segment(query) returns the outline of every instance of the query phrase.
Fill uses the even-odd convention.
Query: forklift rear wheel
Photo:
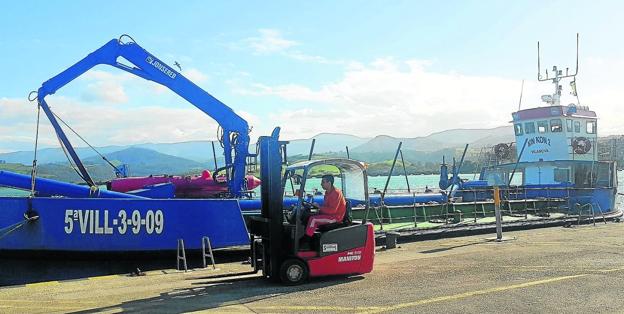
[[[284,261],[280,268],[280,278],[283,284],[288,285],[297,285],[302,283],[307,280],[308,274],[308,269],[306,264],[302,261],[298,259],[289,259]]]

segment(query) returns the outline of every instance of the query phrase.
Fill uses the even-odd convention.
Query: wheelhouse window
[[[554,171],[554,180],[557,182],[563,183],[566,182],[570,182],[570,169],[568,168],[555,168]]]
[[[525,133],[527,134],[531,134],[535,133],[535,124],[532,122],[526,122],[525,125]]]
[[[538,121],[537,124],[537,129],[539,133],[547,133],[548,129],[548,121],[544,121],[546,120],[542,121]]]
[[[562,132],[562,123],[561,119],[552,119],[550,122],[550,128],[551,132],[555,133]]]
[[[580,121],[574,121],[574,132],[576,133],[580,133]]]
[[[595,134],[596,132],[596,121],[587,121],[586,128],[586,130],[587,134]]]
[[[572,132],[573,130],[573,120],[569,119],[566,119],[566,128],[567,132]]]
[[[522,124],[518,123],[519,124],[515,124],[515,134],[516,136],[520,136],[523,135],[523,131]]]

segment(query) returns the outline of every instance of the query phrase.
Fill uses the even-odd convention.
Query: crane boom
[[[96,186],[77,155],[74,149],[45,100],[46,96],[54,94],[58,90],[97,65],[106,64],[133,74],[147,80],[153,81],[168,88],[217,121],[223,129],[223,140],[226,169],[230,169],[228,176],[229,192],[235,196],[240,196],[245,187],[245,170],[249,141],[249,127],[247,122],[226,105],[195,84],[147,51],[133,41],[122,42],[122,36],[118,39],[113,39],[78,62],[42,84],[38,91],[38,102],[50,121],[63,145],[78,168],[81,175],[90,186]],[[118,57],[122,57],[133,64],[131,66],[118,62]]]

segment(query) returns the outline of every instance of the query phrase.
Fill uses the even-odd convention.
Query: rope
[[[25,213],[24,214],[24,220],[16,223],[7,227],[0,229],[0,239],[4,238],[5,237],[11,233],[17,230],[27,223],[30,222],[38,220],[39,218],[38,214],[35,212],[30,210]]]
[[[35,142],[34,155],[31,172],[31,191],[30,195],[32,198],[35,194],[36,173],[37,167],[37,158],[38,144],[38,140],[40,121],[40,117],[41,107],[38,102],[37,107],[37,116],[36,131]],[[29,94],[29,100],[30,98],[31,94],[30,96]]]
[[[50,110],[55,117],[73,133],[81,140],[93,150],[97,154],[110,166],[117,172],[121,171],[113,164],[102,154],[83,137],[76,131],[70,126],[60,117],[50,109]],[[81,178],[91,186],[95,186],[95,182],[89,182],[84,178],[80,172],[76,167],[71,158],[69,157],[65,147],[62,142],[58,136],[57,137],[65,154],[71,166],[80,178]]]
[[[4,238],[5,237],[11,233],[17,230],[23,226],[25,224],[31,220],[24,220],[7,227],[0,229],[0,239]]]
[[[57,115],[53,112],[52,112],[55,117],[60,121],[68,128],[96,153],[114,169],[117,170],[120,170],[115,166],[102,154],[79,134]]]

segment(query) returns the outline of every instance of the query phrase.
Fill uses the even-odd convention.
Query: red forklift
[[[369,200],[366,165],[358,161],[347,159],[333,159],[305,161],[287,167],[282,171],[286,155],[286,142],[279,140],[279,128],[276,128],[271,136],[259,137],[259,147],[261,182],[261,216],[252,218],[250,222],[250,230],[252,242],[252,265],[255,271],[261,270],[265,278],[288,285],[298,285],[313,277],[333,275],[354,275],[372,272],[375,252],[375,244],[373,227],[371,223],[351,221],[351,206],[355,204],[366,207],[370,206]],[[314,195],[305,193],[308,179],[314,167],[322,167],[339,173],[334,184],[342,190],[347,202],[346,214],[343,221],[319,227],[312,238],[304,237],[307,219],[317,208],[313,205]],[[287,209],[284,204],[289,204],[288,200],[294,201]],[[316,200],[322,200],[322,196],[317,196]]]

